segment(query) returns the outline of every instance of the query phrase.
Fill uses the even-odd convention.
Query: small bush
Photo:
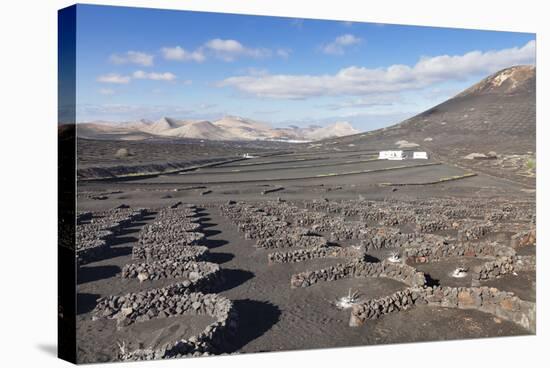
[[[526,165],[529,170],[531,170],[535,169],[536,165],[536,161],[533,159],[529,159],[526,164]]]

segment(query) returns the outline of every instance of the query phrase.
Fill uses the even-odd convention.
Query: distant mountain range
[[[235,116],[226,116],[221,119],[213,122],[202,120],[178,120],[166,117],[156,121],[143,120],[130,122],[116,122],[98,121],[81,123],[77,124],[77,135],[82,138],[95,139],[143,140],[162,137],[169,138],[183,138],[228,141],[246,141],[255,140],[296,142],[315,141],[330,138],[340,137],[360,133],[347,122],[339,122],[323,127],[314,125],[304,128],[293,126],[285,128],[274,128],[267,124]]]

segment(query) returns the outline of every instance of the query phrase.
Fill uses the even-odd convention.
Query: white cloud
[[[209,57],[213,57],[228,62],[233,61],[241,57],[264,58],[270,57],[274,54],[283,58],[288,58],[292,50],[281,48],[274,51],[268,48],[251,48],[245,46],[237,40],[216,38],[208,41],[193,51],[186,50],[180,46],[170,47],[162,47],[161,52],[165,60],[203,62]]]
[[[127,84],[131,81],[131,77],[118,74],[114,73],[109,73],[111,74],[107,74],[99,76],[97,80],[102,83],[121,84]]]
[[[277,57],[278,56],[282,58],[287,59],[290,55],[292,51],[291,49],[285,48],[280,48],[276,50]]]
[[[289,75],[283,74],[247,75],[231,77],[217,83],[221,87],[233,87],[245,93],[261,97],[297,99],[320,96],[362,95],[403,91],[423,88],[444,81],[451,81],[464,80],[470,77],[497,72],[499,70],[513,65],[534,63],[536,44],[534,40],[520,47],[482,52],[474,51],[455,56],[443,55],[432,57],[423,57],[413,66],[395,64],[384,68],[369,68],[354,66],[341,69],[335,74],[313,75]]]
[[[107,95],[112,95],[116,92],[114,90],[107,88],[101,88],[99,91],[100,94]]]
[[[328,54],[337,55],[342,55],[344,52],[346,47],[352,46],[361,43],[361,39],[351,34],[345,34],[338,37],[333,41],[327,44],[323,45],[321,49],[324,53]]]
[[[235,40],[227,39],[229,40],[217,39],[212,39],[205,44],[205,46],[211,49],[219,52],[223,52],[236,54],[245,52],[245,47],[239,42]]]
[[[174,47],[165,47],[161,49],[164,58],[168,60],[183,61],[188,61],[203,62],[206,58],[201,48],[194,51],[188,51],[183,48],[179,46]]]
[[[272,53],[271,49],[261,48],[247,48],[238,41],[230,39],[221,39],[217,38],[209,41],[204,44],[204,47],[208,49],[214,53],[214,56],[225,61],[232,61],[241,56],[247,56],[255,58],[269,57]]]
[[[111,73],[99,76],[96,81],[103,83],[118,84],[126,84],[130,83],[132,79],[142,79],[158,81],[173,81],[178,78],[173,73],[167,72],[162,73],[154,72],[147,72],[139,70],[129,75],[122,75],[115,73]],[[108,89],[103,89],[99,91],[104,94],[111,94]]]
[[[143,70],[137,70],[139,71],[135,71],[132,75],[134,79],[145,79],[159,81],[172,81],[176,79],[176,77],[173,73],[167,72],[162,73],[150,72],[150,73],[142,71]]]
[[[127,63],[135,64],[143,66],[153,66],[154,56],[146,53],[135,51],[128,51],[122,55],[116,54],[112,54],[110,57],[110,61],[115,64],[119,65],[120,64],[129,64]]]

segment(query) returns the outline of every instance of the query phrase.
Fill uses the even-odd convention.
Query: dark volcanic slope
[[[451,151],[462,145],[464,149],[471,147],[474,152],[482,152],[493,151],[503,153],[523,153],[527,151],[535,152],[535,132],[536,128],[535,69],[530,67],[515,67],[496,73],[453,98],[425,112],[406,121],[401,124],[401,129],[408,129],[418,131],[414,138],[418,140],[430,137],[434,140],[423,143],[427,146],[435,149],[442,154],[446,151]]]
[[[391,149],[399,146],[396,142],[405,140],[419,145],[444,160],[494,175],[534,185],[534,173],[536,145],[536,68],[531,66],[516,66],[501,71],[492,75],[445,102],[394,126],[364,134],[345,137],[325,143],[340,146],[370,147]],[[492,159],[466,159],[465,156],[475,153],[487,154],[492,151],[498,156]]]
[[[204,165],[238,159],[245,153],[261,155],[270,155],[273,151],[285,152],[294,146],[291,144],[282,142],[230,141],[225,142],[191,139],[153,139],[142,141],[95,140],[78,138],[77,144],[78,174],[79,179],[92,179],[122,177],[173,172],[200,165]],[[121,148],[128,153],[124,155],[116,154]]]

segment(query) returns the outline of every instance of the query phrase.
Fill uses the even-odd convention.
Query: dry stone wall
[[[356,277],[385,277],[404,282],[409,287],[386,297],[361,302],[353,308],[350,325],[359,325],[366,320],[413,307],[418,304],[456,308],[474,308],[514,322],[532,331],[534,327],[534,304],[523,301],[510,293],[477,286],[481,281],[524,270],[535,270],[535,256],[518,256],[513,248],[535,243],[536,239],[531,225],[535,208],[531,202],[512,201],[508,202],[448,199],[365,201],[332,201],[324,200],[303,202],[302,207],[279,201],[273,203],[254,205],[232,202],[222,208],[222,212],[236,222],[247,238],[256,239],[258,246],[268,248],[291,248],[287,251],[277,251],[268,255],[268,261],[274,263],[301,262],[316,258],[351,258],[352,261],[321,269],[291,275],[291,288],[308,287],[317,283]],[[404,260],[414,262],[434,262],[457,257],[478,257],[487,261],[472,270],[472,288],[427,287],[425,274],[404,263],[384,261],[379,263],[365,262],[366,252],[380,249],[400,249]],[[516,232],[511,241],[511,245],[483,240],[492,233],[505,233]],[[327,243],[311,246],[301,243],[300,236],[313,240],[312,234],[326,238]],[[359,247],[337,245],[348,240],[359,240]],[[291,249],[294,245],[301,249]]]
[[[501,291],[495,288],[483,287],[422,287],[420,288],[410,288],[379,299],[373,299],[361,302],[352,307],[349,325],[353,327],[359,326],[369,319],[376,319],[386,314],[412,308],[417,305],[423,305],[451,308],[466,309],[475,309],[515,323],[534,334],[536,328],[535,311],[535,303],[523,301],[512,293]]]
[[[222,214],[230,219],[237,224],[239,231],[243,232],[246,239],[256,239],[256,247],[269,249],[280,248],[288,248],[292,247],[313,248],[329,246],[327,240],[309,229],[299,226],[291,226],[289,222],[280,220],[279,215],[272,215],[266,210],[251,205],[240,203],[232,202],[220,207]],[[273,207],[270,211],[275,211]]]
[[[143,209],[133,209],[124,207],[121,207],[110,210],[92,213],[92,212],[84,213],[77,217],[76,238],[76,255],[78,264],[85,264],[99,259],[105,255],[109,250],[108,242],[124,227],[135,221],[139,221],[147,212]]]
[[[180,245],[177,243],[168,243],[154,246],[147,246],[137,245],[132,248],[132,259],[150,262],[168,259],[182,261],[195,261],[206,260],[209,252],[207,247],[203,246],[190,246]]]
[[[328,242],[324,237],[320,236],[311,235],[303,234],[305,235],[297,234],[295,235],[289,234],[278,237],[261,238],[257,240],[256,245],[259,248],[265,248],[269,249],[280,248],[290,248],[294,247],[307,248],[320,248],[328,246]]]
[[[464,243],[458,244],[454,243],[450,244],[442,244],[403,248],[402,256],[408,261],[416,263],[435,262],[448,258],[455,257],[482,257],[486,258],[505,257],[511,257],[515,256],[515,251],[509,247],[501,245],[495,242],[485,242],[481,243]]]
[[[313,247],[309,249],[301,249],[285,252],[276,252],[268,254],[268,263],[296,263],[318,258],[345,258],[362,260],[365,256],[365,250],[361,247],[345,247],[333,246],[327,247],[324,246],[320,247]]]
[[[206,278],[213,280],[216,274],[219,274],[220,268],[218,264],[206,262],[183,261],[167,259],[157,261],[140,263],[134,263],[125,265],[122,270],[122,278],[139,278],[141,282],[148,280],[157,280],[166,278],[171,279],[184,279],[193,282]]]
[[[504,256],[487,262],[474,268],[472,274],[472,286],[479,286],[481,281],[484,281],[496,279],[502,276],[517,272],[532,271],[536,271],[536,258],[533,256]]]
[[[233,304],[228,298],[213,294],[191,293],[180,295],[176,298],[166,298],[158,307],[162,312],[161,318],[177,315],[208,315],[213,317],[216,321],[209,325],[197,336],[168,343],[158,349],[140,349],[130,352],[123,352],[120,357],[125,360],[144,360],[174,358],[189,356],[208,355],[225,351],[227,344],[234,337],[237,325],[237,314]]]
[[[410,286],[421,286],[426,284],[426,280],[423,273],[410,266],[401,263],[381,262],[373,263],[362,261],[352,261],[354,262],[345,263],[314,271],[308,271],[292,275],[291,280],[291,288],[308,287],[319,282],[324,282],[356,277],[356,278],[383,277],[393,279],[404,283]]]
[[[237,315],[232,302],[228,299],[216,294],[205,294],[201,292],[217,284],[221,280],[220,265],[211,262],[197,261],[207,255],[208,251],[206,247],[194,245],[204,238],[204,234],[194,231],[199,228],[188,224],[199,225],[195,207],[175,206],[160,211],[152,226],[144,226],[139,236],[139,242],[133,251],[133,258],[144,261],[125,265],[122,271],[122,278],[137,278],[142,282],[146,280],[157,280],[163,278],[174,279],[174,283],[162,288],[157,288],[124,295],[113,295],[100,298],[93,312],[93,319],[106,318],[116,320],[118,328],[158,318],[164,318],[182,315],[210,315],[216,320],[201,333],[188,339],[170,342],[157,349],[144,348],[133,351],[121,351],[120,358],[126,360],[139,360],[165,358],[193,355],[205,355],[222,351],[236,327]]]
[[[356,327],[362,325],[366,320],[373,319],[377,319],[387,314],[409,309],[414,307],[417,304],[427,304],[423,296],[421,291],[413,288],[408,288],[396,292],[390,295],[381,298],[371,299],[358,303],[352,307],[349,325],[352,327]]]

